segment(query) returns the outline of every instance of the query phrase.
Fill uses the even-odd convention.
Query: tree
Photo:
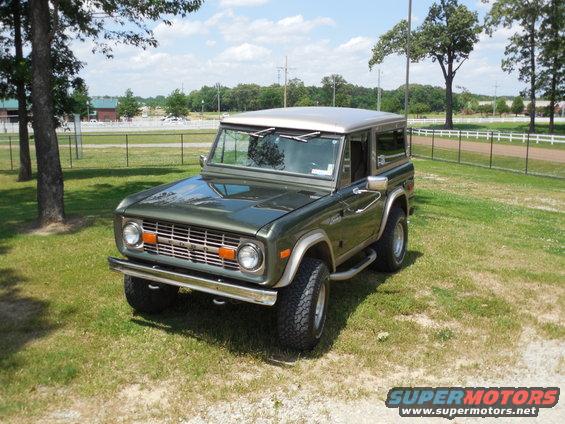
[[[416,117],[430,111],[430,109],[429,104],[417,102],[419,103],[414,103],[410,104],[409,108],[409,112],[416,115]]]
[[[549,123],[549,132],[553,133],[555,129],[554,119],[557,97],[565,95],[565,37],[563,37],[565,21],[565,3],[554,0],[546,1],[542,9],[543,13],[543,18],[540,26],[541,32],[541,42],[540,63],[542,67],[540,75],[540,84],[543,90],[543,94],[549,99],[550,103],[548,107]]]
[[[537,46],[540,36],[540,21],[542,14],[543,0],[496,0],[485,19],[488,33],[492,34],[495,28],[502,26],[508,28],[519,27],[513,35],[509,37],[509,42],[505,49],[505,56],[502,62],[502,69],[509,73],[517,69],[519,80],[529,84],[529,96],[532,109],[535,110],[536,92],[539,87],[537,77],[536,58],[538,54]],[[535,113],[530,113],[529,132],[535,132]]]
[[[32,95],[33,127],[34,131],[38,171],[37,176],[37,195],[40,225],[44,225],[54,222],[62,222],[64,218],[63,176],[59,156],[59,151],[54,119],[55,113],[53,94],[53,74],[51,52],[52,25],[50,17],[49,2],[45,0],[30,0],[31,41],[32,49]]]
[[[189,111],[187,97],[180,89],[176,89],[165,99],[165,112],[169,115],[176,117],[183,117],[187,115]]]
[[[68,33],[81,40],[88,38],[92,40],[94,46],[93,50],[112,57],[112,45],[119,43],[142,47],[157,46],[157,41],[149,26],[152,22],[161,21],[169,25],[171,16],[184,16],[200,7],[202,0],[158,0],[147,2],[133,2],[126,0],[77,0],[60,4],[59,0],[30,0],[29,10],[31,34],[33,120],[38,168],[38,178],[37,193],[40,225],[64,221],[63,182],[55,130],[55,117],[58,116],[55,107],[55,99],[63,86],[52,62],[59,59],[58,55],[52,55],[51,48],[56,47],[58,51],[64,50],[68,51]],[[79,66],[71,53],[63,58],[61,64],[74,69]]]
[[[521,96],[517,96],[513,99],[512,104],[510,109],[512,113],[514,113],[516,117],[518,114],[522,114],[524,110],[524,104],[523,100]]]
[[[0,74],[5,83],[1,86],[2,96],[15,95],[18,103],[19,149],[19,164],[18,181],[29,181],[32,177],[31,162],[29,146],[28,121],[28,95],[27,86],[29,79],[29,62],[23,54],[24,38],[24,24],[22,18],[27,10],[27,2],[23,4],[20,0],[14,0],[0,4],[0,21],[5,30],[10,29],[12,37],[3,37],[2,43],[4,47],[0,53]],[[15,53],[9,52],[11,47]]]
[[[272,86],[262,88],[259,98],[260,109],[266,109],[282,107],[283,101],[283,93],[282,93],[279,85],[270,85]]]
[[[125,97],[120,97],[118,101],[117,110],[118,115],[127,118],[128,120],[137,115],[141,114],[141,106],[139,102],[135,97],[132,90],[128,88],[125,93]]]
[[[335,106],[348,107],[351,105],[351,85],[347,83],[347,82],[343,76],[338,74],[332,74],[332,75],[323,77],[321,81],[322,87],[323,104],[329,106],[333,105],[334,89],[335,84]]]
[[[422,25],[411,33],[412,42],[410,50],[412,62],[417,62],[427,57],[439,64],[445,81],[445,95],[446,115],[445,128],[453,129],[453,83],[456,73],[468,58],[478,40],[478,36],[482,30],[482,26],[478,22],[478,16],[476,12],[472,12],[465,6],[459,4],[458,0],[440,0],[440,2],[432,4]],[[388,56],[392,54],[406,54],[407,25],[406,21],[401,21],[390,30],[379,38],[372,51],[372,56],[369,62],[370,68],[381,63]]]
[[[91,99],[88,93],[88,87],[82,84],[75,88],[71,95],[72,100],[73,104],[71,112],[74,113],[79,114],[81,118],[89,118],[88,114],[91,109],[92,111]]]
[[[501,115],[510,111],[510,109],[507,104],[505,99],[503,98],[498,98],[496,102],[496,111],[497,111],[499,115]]]

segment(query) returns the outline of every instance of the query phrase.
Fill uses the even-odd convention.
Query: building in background
[[[110,122],[117,121],[119,117],[116,110],[118,103],[118,98],[93,98],[90,103],[92,108],[89,118],[91,120],[93,119],[99,122]]]
[[[11,123],[18,122],[18,101],[15,99],[0,99],[0,123]]]

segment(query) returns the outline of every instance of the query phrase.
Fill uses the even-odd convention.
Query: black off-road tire
[[[175,286],[153,282],[139,278],[126,275],[124,278],[124,290],[126,298],[129,304],[135,311],[143,313],[157,313],[162,311],[173,304],[177,296],[179,288]]]
[[[377,252],[377,259],[371,265],[372,269],[383,272],[392,273],[397,271],[402,267],[406,254],[408,239],[408,227],[406,214],[400,207],[394,206],[391,210],[389,214],[385,229],[380,239],[371,246]],[[394,230],[398,223],[403,226],[404,242],[400,254],[396,255],[394,251]]]
[[[330,284],[328,267],[323,261],[311,258],[304,258],[292,283],[279,291],[277,304],[278,322],[278,335],[280,344],[284,347],[302,351],[312,350],[321,339],[326,319],[328,305]],[[316,326],[316,306],[321,289],[323,291],[324,302],[321,318]]]

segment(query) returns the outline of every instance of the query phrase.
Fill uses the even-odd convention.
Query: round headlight
[[[262,257],[261,250],[255,245],[249,243],[241,246],[240,247],[237,252],[237,259],[240,266],[244,269],[249,271],[253,271],[257,269],[261,266],[262,261]]]
[[[123,228],[123,239],[126,245],[133,247],[139,245],[141,241],[142,237],[142,230],[139,224],[132,222],[128,222]]]

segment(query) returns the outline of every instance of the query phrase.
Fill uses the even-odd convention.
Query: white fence
[[[446,137],[457,138],[461,135],[462,138],[471,139],[485,139],[490,140],[491,135],[494,141],[500,141],[519,142],[526,143],[528,140],[528,134],[524,133],[520,133],[491,131],[454,130],[437,129],[412,128],[412,135],[431,136]],[[565,136],[561,135],[547,134],[530,134],[529,139],[530,143],[537,143],[544,142],[552,144],[557,143],[565,143]]]
[[[461,117],[453,117],[453,123],[469,123],[473,124],[480,123],[491,123],[514,122],[529,122],[530,117],[524,116],[520,116],[516,117],[483,117],[479,118],[475,117],[469,117],[465,118]],[[412,118],[408,119],[408,125],[421,124],[441,124],[445,123],[445,117],[441,117],[437,118]],[[549,122],[549,117],[536,117],[536,123],[544,123]],[[565,117],[555,117],[555,122],[565,122]]]

